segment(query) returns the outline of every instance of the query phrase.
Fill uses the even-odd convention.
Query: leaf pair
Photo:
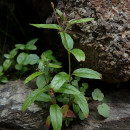
[[[36,50],[37,48],[34,44],[37,42],[38,38],[36,38],[28,42],[27,43],[26,45],[22,44],[17,44],[14,46],[18,49],[23,50]]]
[[[26,53],[23,52],[19,54],[17,58],[17,60],[18,64],[25,65],[29,65],[27,64],[33,65],[37,63],[39,59],[39,57],[35,54],[29,54],[29,55]]]
[[[109,117],[110,110],[109,106],[105,103],[101,103],[103,104],[99,105],[97,109],[98,109],[98,113],[104,117],[106,118]],[[94,100],[103,101],[104,97],[104,94],[100,91],[102,90],[96,89],[92,92],[92,96]]]
[[[11,50],[9,54],[4,54],[4,57],[8,59],[12,59],[17,55],[18,51],[18,49],[16,48],[12,50]]]

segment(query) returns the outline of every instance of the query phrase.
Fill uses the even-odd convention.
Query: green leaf
[[[74,103],[72,104],[73,108],[75,114],[78,114],[80,110],[80,107],[76,104]]]
[[[46,124],[47,128],[49,128],[51,123],[51,120],[50,115],[49,115],[46,120]]]
[[[27,42],[26,46],[31,46],[35,44],[38,40],[38,38],[34,38],[36,39],[33,39],[28,42]]]
[[[50,63],[49,62],[48,67],[55,68],[61,68],[63,67],[52,63]]]
[[[0,81],[3,83],[7,83],[8,81],[8,79],[4,76],[3,76]]]
[[[18,51],[18,49],[16,48],[10,51],[10,57],[11,59],[15,57],[17,55]]]
[[[66,83],[61,87],[60,88],[57,92],[61,93],[72,94],[76,94],[74,95],[79,94],[80,94],[80,91],[73,86],[69,84],[66,84]]]
[[[81,23],[88,22],[94,20],[94,18],[82,18],[80,19],[74,19],[70,21],[69,20],[69,25],[71,25],[77,23]]]
[[[82,85],[85,89],[89,89],[87,88],[89,87],[87,83],[82,83]]]
[[[65,118],[65,123],[66,127],[69,127],[70,122],[73,121],[73,118],[68,117],[70,118]]]
[[[23,68],[24,67],[20,64],[16,64],[15,67],[16,70],[22,70]]]
[[[27,98],[24,103],[22,107],[22,111],[24,111],[37,99],[42,93],[46,91],[46,89],[44,88],[40,88],[42,89],[37,89],[32,92]]]
[[[104,103],[103,104],[98,106],[98,113],[103,116],[103,117],[108,118],[110,113],[110,109],[108,105]]]
[[[2,72],[0,72],[0,76],[1,76],[5,73]]]
[[[26,46],[25,49],[28,50],[36,50],[38,48],[34,45],[30,45],[32,46]]]
[[[57,96],[56,97],[56,98],[58,102],[62,102],[64,104],[68,104],[69,102],[69,95],[65,94],[61,94]]]
[[[10,55],[8,54],[4,54],[4,57],[8,59],[10,59]]]
[[[85,93],[86,91],[87,90],[82,87],[80,87],[80,92],[81,92]]]
[[[17,63],[20,64],[24,64],[25,61],[28,55],[29,54],[23,52],[19,54],[17,58]]]
[[[74,44],[73,40],[70,35],[66,33],[60,32],[61,40],[62,38],[62,43],[65,48],[65,49],[69,50],[67,49],[71,50],[72,49]]]
[[[55,29],[62,30],[62,29],[59,25],[55,24],[29,24],[31,25],[38,28],[42,28],[51,29]]]
[[[41,75],[37,77],[36,84],[38,87],[39,88],[43,88],[46,84],[45,77],[44,79],[43,75]],[[47,84],[48,82],[49,84],[49,82],[51,78],[49,75],[46,75]]]
[[[0,72],[3,72],[3,66],[0,66]]]
[[[56,11],[60,17],[61,17],[63,21],[65,21],[65,17],[61,11],[57,9],[56,10]]]
[[[3,66],[4,71],[7,71],[8,70],[12,63],[13,62],[9,59],[8,59],[4,61]]]
[[[73,80],[72,83],[73,87],[74,85],[78,90],[79,88],[78,81],[77,80]]]
[[[38,76],[43,74],[43,72],[36,72],[32,74],[25,79],[24,84],[28,83],[30,81]]]
[[[52,125],[54,130],[61,130],[62,124],[62,112],[60,107],[56,104],[52,105],[50,107],[50,114]]]
[[[39,59],[39,58],[40,57],[35,54],[29,54],[26,58],[24,62],[24,65],[29,65],[27,64],[33,65],[37,63]]]
[[[17,49],[24,50],[25,49],[25,45],[23,44],[15,44],[15,46]]]
[[[94,100],[102,101],[104,97],[104,95],[101,91],[100,89],[96,89],[92,92],[92,96]]]
[[[36,100],[37,101],[50,102],[51,102],[51,98],[50,95],[49,95],[45,93],[41,94]]]
[[[84,115],[80,110],[78,114],[78,115],[80,119],[80,120],[84,120],[85,119]]]
[[[59,91],[58,90],[67,80],[69,80],[69,75],[68,74],[64,72],[59,72],[61,73],[56,74],[52,81],[51,82],[51,89],[52,87],[55,91]]]
[[[40,71],[44,71],[44,67],[45,68],[42,60],[39,60],[39,62],[38,67]]]
[[[97,79],[101,79],[102,77],[103,76],[99,73],[91,69],[85,68],[80,68],[76,70],[75,70],[72,75],[73,75],[84,78]]]
[[[80,63],[80,61],[85,61],[85,55],[83,51],[79,49],[73,49],[70,51]]]
[[[84,95],[82,94],[77,94],[79,95],[74,95],[76,101],[83,113],[85,117],[86,119],[89,113],[89,110],[87,101]]]
[[[58,62],[54,56],[53,57],[53,53],[52,50],[48,50],[46,51],[41,54],[47,58],[47,59],[51,60],[56,63]],[[42,56],[41,55],[41,57],[42,57]]]
[[[22,75],[28,71],[30,69],[27,67],[22,67],[22,70],[20,71],[20,75]]]
[[[34,38],[36,39],[33,39],[26,43],[28,44],[25,45],[25,49],[28,50],[36,50],[37,48],[34,44],[37,42],[38,38]]]

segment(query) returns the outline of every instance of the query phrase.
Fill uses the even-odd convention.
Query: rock
[[[90,114],[87,119],[86,119],[83,121],[77,121],[77,124],[74,124],[69,128],[66,130],[129,130],[130,128],[130,96],[129,92],[130,90],[128,87],[127,89],[123,89],[116,91],[118,90],[108,90],[105,92],[106,98],[108,101],[108,103],[107,103],[110,107],[110,114],[109,118],[105,119],[102,118],[98,115],[97,110],[97,105],[99,104],[92,102],[90,105],[89,103],[90,110]]]
[[[32,104],[30,108],[24,112],[21,112],[21,108],[23,104],[23,103],[27,97],[32,91],[32,85],[26,86],[23,83],[23,81],[18,80],[16,81],[11,81],[7,84],[3,85],[0,85],[0,130],[3,129],[8,130],[6,129],[15,130],[46,130],[45,121],[48,114],[48,109],[47,105],[44,105],[43,109],[39,106],[36,104]]]
[[[99,1],[91,0],[68,0],[60,0],[58,4],[57,8],[66,13],[67,17],[68,20],[77,18],[82,17],[82,18],[91,17],[95,18],[92,22],[80,24],[76,24],[72,26],[69,30],[69,32],[73,38],[75,42],[75,47],[81,49],[85,52],[86,56],[86,62],[84,62],[82,67],[88,67],[97,71],[103,74],[103,80],[110,83],[116,83],[125,82],[129,80],[130,80],[130,40],[129,36],[130,32],[130,21],[129,10],[128,6],[129,4],[128,0],[120,1],[122,0],[97,0]],[[62,51],[59,55],[64,54],[62,49],[57,49]],[[54,42],[52,44],[57,43],[57,42],[52,41]],[[76,65],[74,61],[74,67]]]
[[[48,114],[48,110],[49,110],[48,104],[43,104],[42,107],[37,105],[38,104],[32,104],[29,108],[28,110],[23,113],[21,112],[21,108],[26,97],[32,92],[32,88],[34,88],[35,84],[33,83],[26,86],[23,83],[23,81],[18,80],[16,81],[11,81],[7,84],[3,85],[0,85],[0,130],[47,130],[46,126],[45,125],[45,121]],[[97,106],[99,103],[94,102],[90,102],[89,105],[90,110],[90,114],[86,120],[82,121],[77,120],[79,119],[74,120],[74,121],[70,127],[68,128],[63,127],[63,130],[107,130],[105,129],[112,130],[129,130],[130,128],[130,100],[129,89],[130,88],[127,87],[123,88],[119,89],[121,90],[114,89],[116,90],[111,90],[109,89],[105,91],[105,95],[108,101],[108,105],[110,106],[110,117],[106,119],[103,119],[97,112]]]

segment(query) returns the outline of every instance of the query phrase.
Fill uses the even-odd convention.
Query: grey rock
[[[16,81],[11,81],[7,84],[4,85],[0,85],[0,129],[4,129],[19,130],[37,130],[42,129],[40,130],[45,130],[46,128],[44,124],[47,116],[48,114],[47,105],[44,105],[44,107],[39,106],[36,104],[32,104],[25,112],[21,112],[21,109],[24,102],[27,97],[32,91],[32,84],[25,86],[23,83],[23,81],[18,80]]]
[[[26,97],[32,92],[32,88],[34,88],[36,84],[32,83],[25,86],[22,81],[18,80],[16,81],[11,81],[7,84],[3,85],[0,85],[0,130],[47,130],[45,123],[46,117],[48,116],[49,106],[48,104],[38,105],[36,103],[31,105],[28,109],[28,110],[23,113],[21,112],[21,108]],[[88,118],[83,121],[79,121],[78,119],[74,120],[74,121],[70,127],[68,128],[63,127],[63,129],[61,130],[129,130],[130,128],[130,97],[129,92],[130,89],[125,87],[125,89],[123,88],[120,90],[108,90],[104,91],[104,93],[108,101],[108,105],[110,106],[110,117],[106,119],[103,118],[98,114],[97,109],[98,103],[94,101],[89,103],[90,113],[88,117]]]
[[[93,102],[89,104],[90,110],[90,114],[87,119],[83,120],[85,121],[80,121],[76,124],[73,125],[69,128],[66,130],[130,130],[130,94],[129,96],[130,89],[126,88],[128,89],[123,89],[116,91],[118,90],[111,91],[113,90],[107,90],[105,96],[106,94],[106,98],[108,101],[108,103],[107,103],[110,107],[110,114],[109,118],[105,119],[99,116],[97,112],[97,107],[99,103]]]

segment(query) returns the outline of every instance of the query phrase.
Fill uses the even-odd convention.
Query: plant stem
[[[69,84],[71,84],[71,61],[70,56],[70,52],[68,50],[68,54],[69,64]],[[69,107],[71,104],[71,95],[69,93]]]
[[[69,82],[71,85],[71,61],[70,56],[70,52],[68,52],[69,65]]]
[[[59,25],[61,26],[61,25],[56,14],[56,12],[53,6],[52,6],[55,17]]]
[[[69,66],[69,84],[71,84],[71,61],[69,48],[67,42],[67,40],[65,34],[66,30],[64,30],[63,33],[65,40],[65,41],[67,48],[68,54]],[[71,103],[71,95],[69,93],[69,107]]]
[[[50,92],[50,88],[49,88],[47,80],[44,74],[43,75],[45,79],[46,84],[48,88],[48,92],[51,98],[52,103],[55,104],[56,104],[56,100],[55,96],[53,92]]]

